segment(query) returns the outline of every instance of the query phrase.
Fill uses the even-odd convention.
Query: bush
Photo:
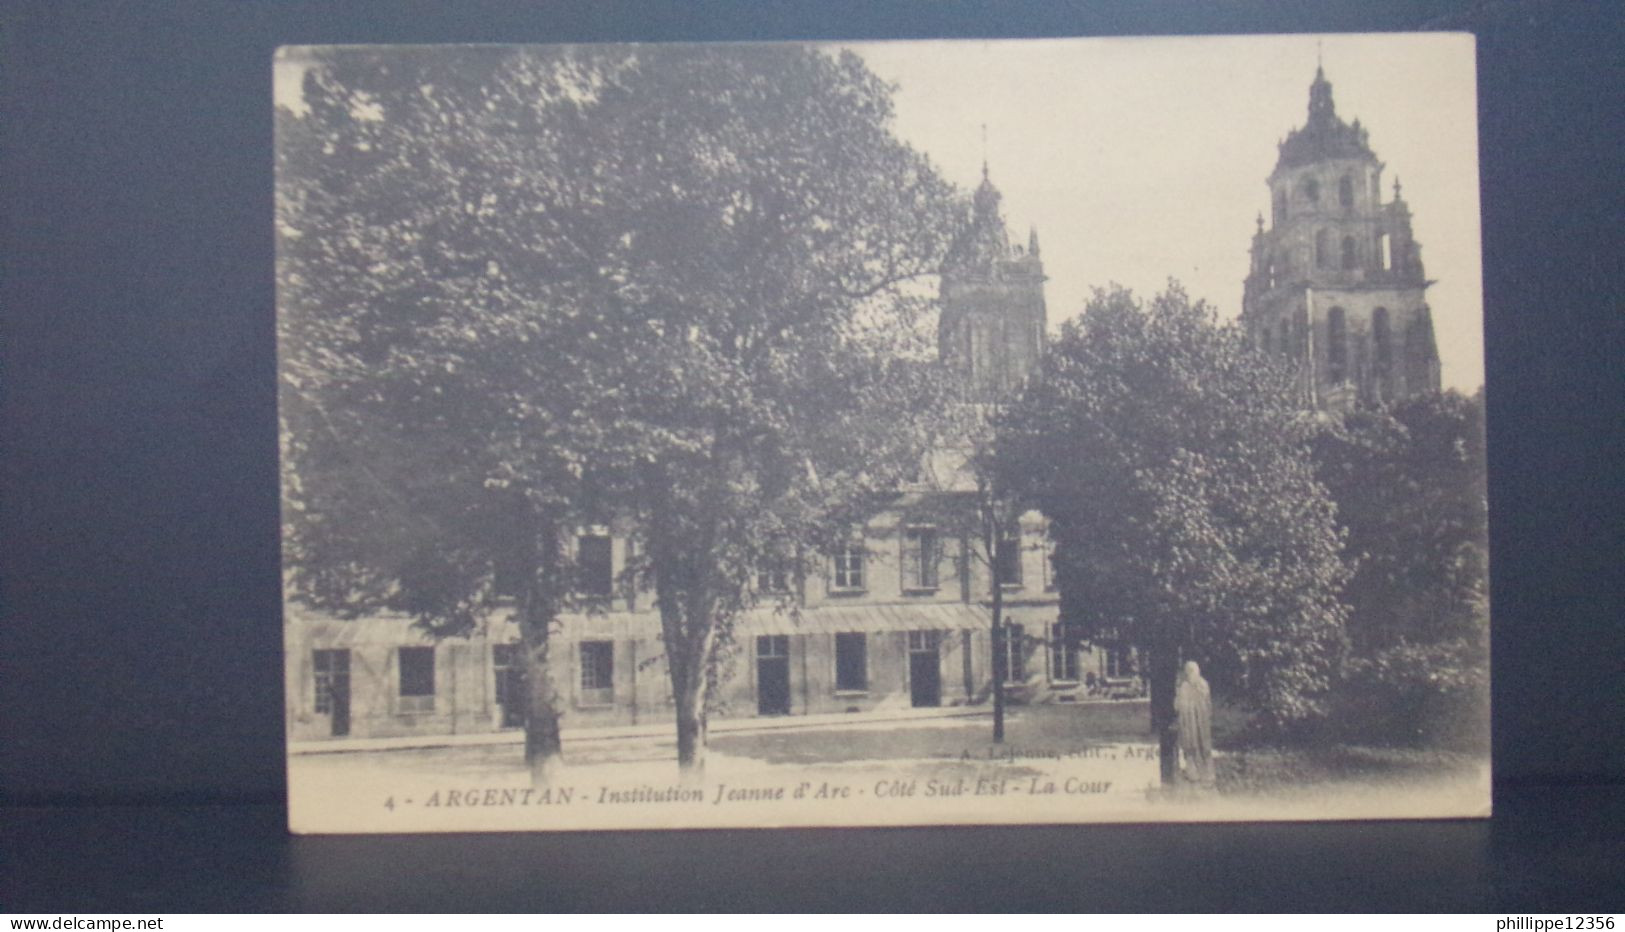
[[[1483,650],[1466,640],[1428,644],[1401,643],[1348,661],[1334,700],[1342,738],[1400,745],[1475,748],[1488,747],[1488,669]]]

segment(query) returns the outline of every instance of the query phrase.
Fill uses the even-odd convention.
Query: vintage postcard
[[[1489,628],[1474,44],[1470,35],[1427,34],[957,42],[283,48],[274,59],[288,771],[292,830],[316,833],[1486,816],[1489,811]]]

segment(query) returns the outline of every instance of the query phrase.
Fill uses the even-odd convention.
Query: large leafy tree
[[[589,388],[567,362],[592,335],[579,310],[581,257],[565,249],[569,225],[540,208],[558,196],[565,151],[544,128],[579,118],[590,76],[603,62],[564,53],[505,54],[489,49],[383,51],[344,50],[306,61],[302,112],[278,111],[279,300],[287,563],[293,592],[314,606],[352,615],[388,607],[408,612],[436,637],[467,634],[484,621],[503,593],[515,595],[528,673],[526,756],[537,780],[546,781],[560,761],[560,705],[548,662],[550,625],[570,601],[567,531],[582,514],[581,462],[593,435],[574,414]]]
[[[931,431],[918,413],[939,390],[940,374],[927,363],[924,290],[964,212],[951,187],[889,132],[890,92],[854,55],[775,47],[468,50],[448,57],[346,51],[310,70],[305,117],[284,116],[282,210],[285,374],[294,582],[299,593],[324,606],[405,605],[435,632],[466,630],[489,610],[499,576],[523,580],[520,617],[532,663],[533,765],[557,757],[557,701],[545,674],[548,625],[569,606],[564,533],[575,521],[626,518],[639,537],[634,575],[653,580],[676,707],[679,762],[689,777],[702,772],[708,686],[735,619],[750,603],[750,575],[770,555],[807,560],[842,539],[841,524],[915,468]]]
[[[1315,478],[1308,454],[1309,420],[1297,407],[1289,375],[1253,351],[1236,327],[1217,323],[1213,310],[1174,286],[1146,303],[1121,288],[1097,292],[1079,317],[1066,324],[1047,355],[1041,375],[1003,420],[999,437],[1001,481],[1049,517],[1063,621],[1080,625],[1085,637],[1129,643],[1149,654],[1152,726],[1161,736],[1164,778],[1173,775],[1173,692],[1180,660],[1197,659],[1218,691],[1251,702],[1265,724],[1281,730],[1321,715],[1343,644],[1344,609],[1338,597],[1345,578],[1333,505]]]
[[[629,322],[643,335],[604,362],[619,398],[594,406],[594,418],[614,441],[596,468],[637,516],[654,581],[676,708],[679,763],[691,778],[702,769],[710,668],[750,598],[750,580],[764,559],[808,559],[846,540],[846,521],[915,471],[931,437],[921,412],[930,410],[942,375],[930,364],[924,280],[935,272],[962,217],[962,205],[926,161],[889,134],[889,90],[853,56],[779,46],[730,49],[670,48],[643,50],[600,91],[604,105],[584,132],[592,141],[590,166],[617,280],[602,295],[594,315]]]
[[[1482,396],[1449,392],[1410,397],[1384,409],[1352,411],[1323,423],[1313,440],[1317,474],[1338,505],[1338,521],[1348,529],[1348,559],[1354,571],[1344,597],[1350,608],[1348,627],[1351,649],[1339,706],[1350,734],[1392,740],[1488,737],[1468,724],[1483,721],[1488,679],[1487,520]]]

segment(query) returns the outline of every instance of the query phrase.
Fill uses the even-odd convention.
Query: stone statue
[[[1187,661],[1176,689],[1175,704],[1183,774],[1186,780],[1205,788],[1212,788],[1216,781],[1213,760],[1212,731],[1212,705],[1209,685],[1201,675],[1199,665],[1194,661]]]

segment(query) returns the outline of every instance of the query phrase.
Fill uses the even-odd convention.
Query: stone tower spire
[[[1358,402],[1379,403],[1440,388],[1438,360],[1419,245],[1412,236],[1411,215],[1396,186],[1392,202],[1382,202],[1381,176],[1384,166],[1369,146],[1368,131],[1356,120],[1347,124],[1336,112],[1331,83],[1318,66],[1309,90],[1307,121],[1279,142],[1277,164],[1267,180],[1273,205],[1267,230],[1260,218],[1252,243],[1250,270],[1244,284],[1242,320],[1256,346],[1292,361],[1308,403],[1319,408],[1344,409]]]
[[[1036,228],[1030,231],[1026,251],[1012,245],[1001,209],[1001,195],[992,183],[984,161],[983,178],[973,195],[970,218],[951,246],[942,268],[941,289],[942,310],[938,330],[940,359],[965,375],[975,399],[992,402],[1015,388],[1037,368],[1047,323],[1043,289],[1045,279],[1039,254]]]

